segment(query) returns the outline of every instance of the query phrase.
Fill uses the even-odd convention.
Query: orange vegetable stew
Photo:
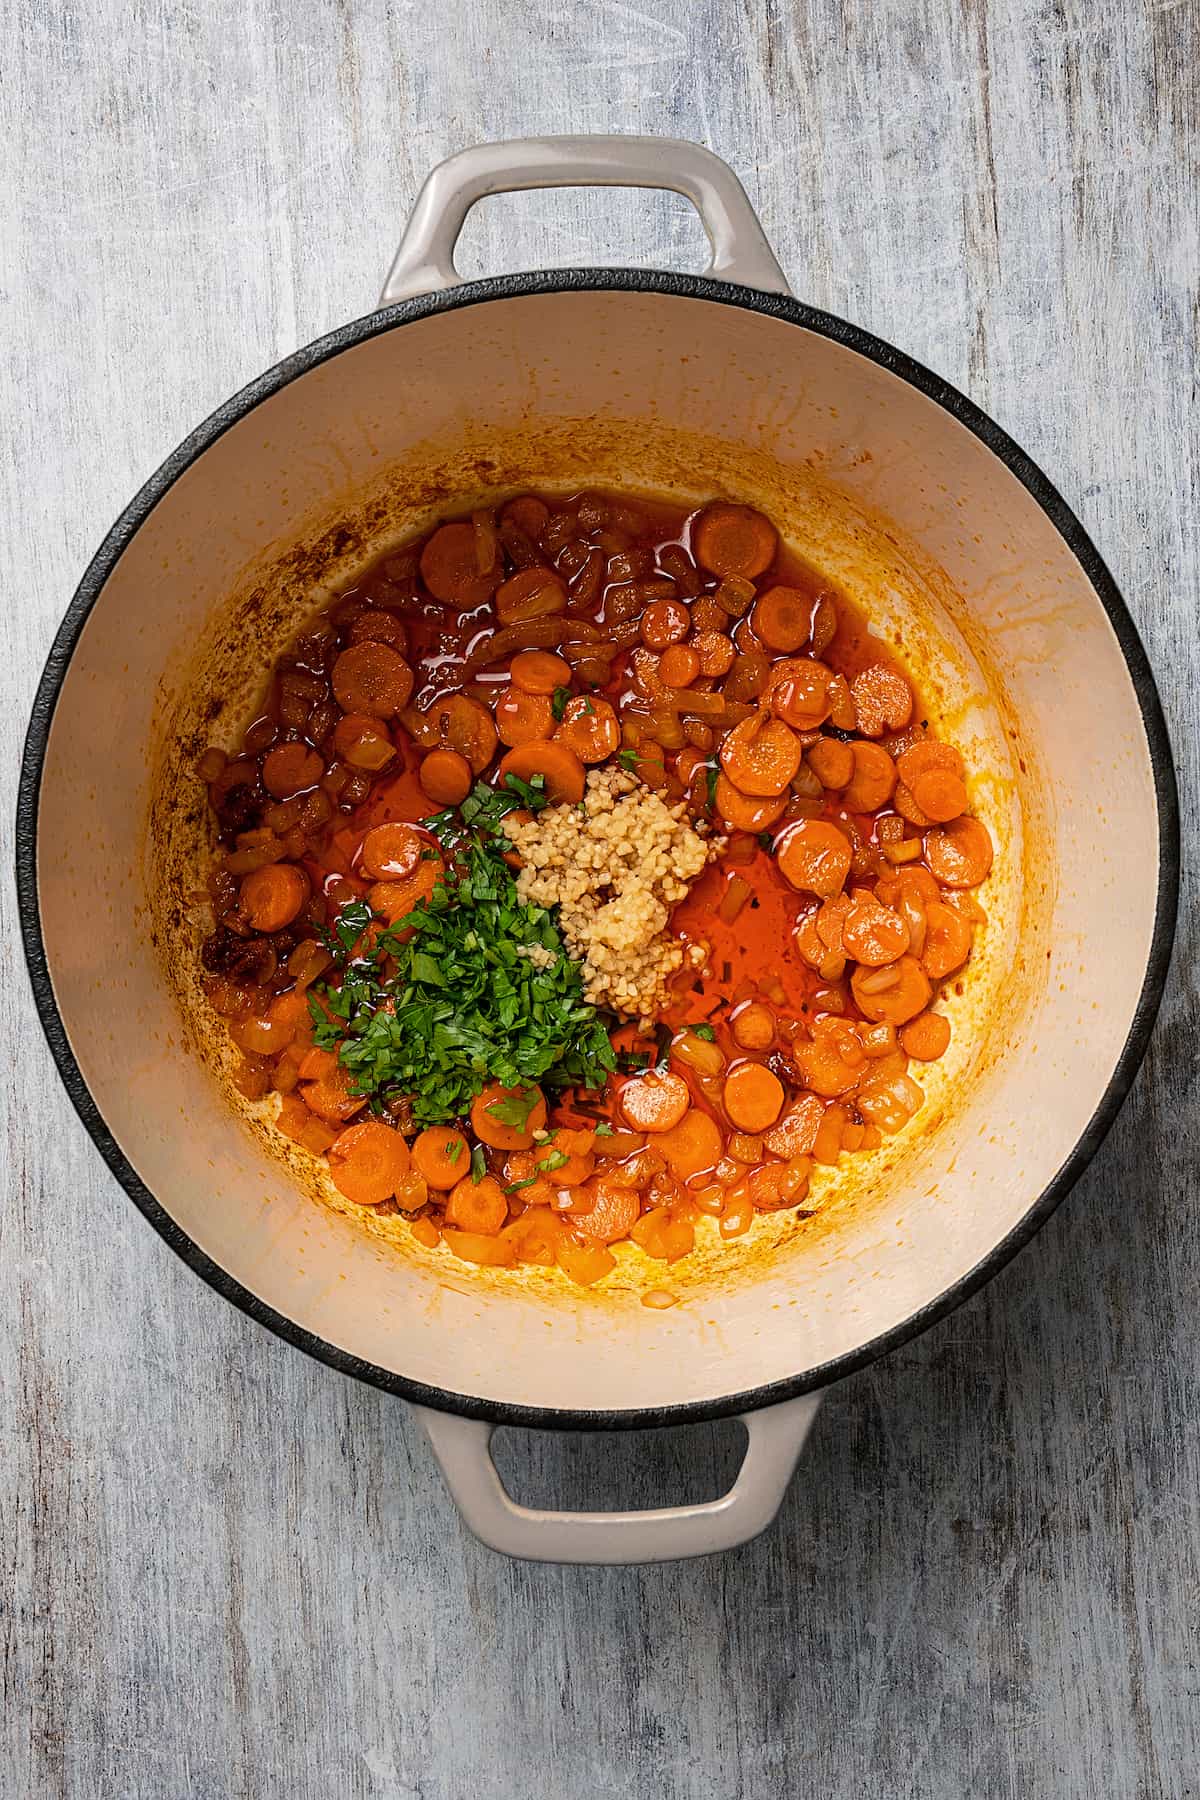
[[[418,1242],[480,1265],[542,1264],[586,1285],[610,1273],[622,1240],[669,1264],[689,1255],[700,1229],[738,1238],[761,1212],[805,1209],[813,1174],[900,1131],[922,1106],[921,1068],[947,1051],[952,1023],[939,1003],[960,979],[985,916],[973,895],[993,862],[989,831],[970,811],[968,770],[956,748],[933,737],[911,678],[851,605],[787,551],[763,514],[722,500],[691,514],[639,496],[587,493],[568,498],[529,494],[448,522],[387,556],[307,626],[274,668],[263,706],[233,755],[211,748],[200,761],[221,845],[208,887],[214,922],[200,949],[209,996],[242,1056],[236,1085],[252,1101],[276,1096],[278,1129],[317,1158],[351,1205],[405,1218]]]

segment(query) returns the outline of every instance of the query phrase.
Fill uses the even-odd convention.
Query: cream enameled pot
[[[130,505],[88,569],[52,651],[35,705],[22,781],[18,869],[26,944],[41,1016],[71,1097],[112,1170],[163,1237],[217,1290],[293,1344],[415,1403],[467,1523],[487,1542],[516,1554],[559,1560],[634,1561],[683,1556],[740,1543],[773,1517],[825,1385],[916,1333],[968,1295],[1034,1233],[1095,1150],[1134,1077],[1169,959],[1177,881],[1177,823],[1171,759],[1151,675],[1126,608],[1084,531],[1030,460],[963,397],[880,341],[793,300],[737,179],[706,150],[667,140],[599,137],[485,146],[450,160],[425,184],[377,311],[296,354],[236,396],[186,441]],[[543,1271],[477,1272],[405,1239],[399,1248],[313,1197],[314,1176],[245,1104],[235,1121],[221,1033],[198,992],[186,906],[210,852],[203,791],[188,772],[206,742],[232,744],[270,659],[306,612],[382,548],[456,505],[521,490],[587,485],[740,497],[769,511],[795,547],[860,599],[921,676],[931,715],[977,770],[971,799],[998,844],[997,869],[980,894],[990,921],[950,1010],[954,1043],[914,1127],[826,1178],[816,1220],[771,1214],[743,1246],[705,1245],[669,1278],[683,1304],[661,1312],[639,1302],[664,1277],[631,1253],[601,1290],[581,1292]],[[736,1415],[745,1417],[750,1450],[732,1492],[714,1505],[632,1515],[533,1514],[500,1486],[486,1447],[495,1423],[605,1429]],[[696,203],[714,248],[704,277],[584,269],[459,284],[451,254],[467,209],[485,193],[587,183],[671,187]]]

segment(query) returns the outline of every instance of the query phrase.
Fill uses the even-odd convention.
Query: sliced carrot
[[[583,764],[599,764],[616,752],[621,742],[621,731],[615,710],[608,701],[598,696],[578,695],[567,702],[560,725],[554,733],[554,741],[573,751]]]
[[[968,800],[965,784],[959,776],[949,769],[932,769],[919,773],[911,788],[917,804],[933,823],[945,823],[957,818],[964,813]]]
[[[934,739],[923,739],[901,753],[896,759],[899,777],[911,789],[922,775],[935,769],[947,771],[962,779],[965,773],[962,756],[953,746]]]
[[[398,821],[373,827],[364,836],[359,855],[362,871],[371,881],[406,881],[415,874],[426,852],[433,849],[430,840],[410,825]]]
[[[765,713],[758,713],[735,726],[725,737],[720,750],[721,765],[728,778],[745,794],[770,797],[781,794],[788,786],[799,768],[804,750],[796,734],[789,726]]]
[[[360,1206],[375,1206],[396,1195],[410,1172],[410,1157],[406,1142],[398,1131],[378,1120],[367,1120],[350,1127],[339,1135],[329,1150],[331,1176],[336,1186],[349,1199]]]
[[[784,812],[787,802],[786,795],[771,798],[744,795],[723,772],[717,775],[714,793],[714,808],[721,821],[731,829],[751,833],[757,833],[768,829],[775,824]]]
[[[775,1126],[764,1135],[764,1146],[774,1155],[786,1158],[796,1155],[807,1155],[811,1152],[825,1109],[823,1101],[813,1093],[806,1093],[783,1115]]]
[[[690,642],[699,661],[700,673],[707,678],[720,678],[729,672],[735,657],[734,645],[726,634],[716,629],[704,629],[696,633]]]
[[[408,633],[403,622],[392,613],[376,607],[371,607],[353,619],[349,634],[351,642],[370,641],[386,643],[403,655],[407,653]]]
[[[479,564],[479,541],[473,522],[461,521],[443,525],[432,534],[421,552],[420,569],[422,579],[434,598],[446,604],[464,609],[484,605],[496,590],[502,572],[498,555],[487,570],[481,570]]]
[[[504,627],[565,612],[567,605],[567,590],[561,579],[549,568],[535,567],[521,571],[502,584],[496,592],[495,607],[498,620]]]
[[[646,606],[641,619],[641,640],[650,650],[662,651],[686,638],[691,627],[690,609],[681,600],[664,598],[652,601]]]
[[[534,1134],[546,1126],[546,1104],[539,1088],[532,1083],[512,1088],[494,1082],[486,1084],[471,1105],[471,1124],[476,1137],[484,1144],[503,1150],[529,1149],[534,1141]],[[522,1121],[519,1125],[510,1121],[518,1118]]]
[[[299,1094],[290,1093],[282,1097],[277,1117],[275,1123],[280,1132],[293,1141],[299,1141],[301,1134],[313,1116]]]
[[[411,1153],[413,1163],[430,1187],[437,1190],[447,1190],[455,1186],[463,1177],[469,1165],[470,1157],[465,1138],[460,1129],[447,1126],[430,1126],[421,1131],[414,1140]]]
[[[847,838],[834,824],[818,819],[801,819],[788,826],[776,842],[776,854],[780,871],[794,888],[830,898],[842,890],[850,868],[852,849]]]
[[[705,508],[692,525],[691,547],[696,560],[702,567],[719,576],[737,576],[753,579],[765,572],[774,560],[778,543],[776,529],[764,515],[748,507],[726,502],[714,502]]]
[[[755,1001],[740,1006],[732,1015],[731,1030],[734,1039],[741,1048],[753,1050],[767,1050],[774,1044],[776,1033],[775,1015],[767,1004]]]
[[[678,1124],[688,1110],[689,1094],[686,1082],[679,1075],[651,1071],[625,1082],[619,1093],[619,1103],[624,1116],[635,1130],[662,1134]]]
[[[351,646],[340,654],[334,664],[331,677],[335,698],[345,713],[370,715],[385,718],[400,714],[412,693],[414,678],[410,666],[395,650],[385,644],[366,642]]]
[[[789,653],[801,648],[810,638],[814,602],[812,596],[801,590],[783,585],[775,585],[766,590],[757,600],[752,617],[754,631],[760,640],[774,650]]]
[[[853,778],[842,794],[842,803],[849,812],[872,813],[885,805],[891,796],[896,784],[896,770],[892,759],[882,747],[874,743],[856,742],[852,747],[854,762]]]
[[[287,799],[310,790],[318,784],[325,768],[322,758],[305,742],[293,742],[277,746],[268,752],[264,759],[262,775],[263,787],[277,799]]]
[[[926,931],[922,962],[925,971],[934,980],[943,979],[965,963],[973,945],[973,930],[970,921],[951,906],[936,900],[925,902]]]
[[[474,774],[479,775],[494,756],[497,743],[497,732],[490,713],[480,702],[460,694],[441,695],[430,706],[424,716],[424,738],[428,748],[452,748],[468,761]]]
[[[723,1091],[723,1105],[730,1120],[741,1132],[756,1133],[765,1131],[775,1124],[783,1107],[785,1096],[782,1084],[772,1071],[763,1064],[748,1060],[734,1065],[725,1079]]]
[[[928,977],[918,960],[905,953],[893,964],[874,969],[864,966],[856,968],[851,978],[851,988],[855,1002],[863,1016],[872,1022],[902,1025],[925,1009],[932,995],[932,988]]]
[[[775,714],[796,730],[803,732],[814,731],[829,717],[832,703],[830,692],[835,673],[823,663],[809,658],[790,657],[775,665],[772,670],[765,697]]]
[[[810,1043],[799,1043],[794,1049],[793,1056],[806,1087],[825,1100],[835,1099],[851,1091],[858,1083],[866,1061],[859,1036],[849,1020],[828,1018],[816,1021]]]
[[[695,648],[681,643],[673,643],[664,650],[660,659],[659,670],[660,679],[667,687],[684,688],[696,680],[701,671],[700,657]]]
[[[372,910],[392,928],[430,898],[444,872],[444,864],[440,858],[420,861],[412,877],[402,880],[377,882],[370,889],[367,897]]]
[[[920,1061],[934,1061],[942,1056],[949,1044],[951,1033],[949,1021],[942,1015],[927,1010],[903,1026],[900,1032],[900,1042],[906,1054]]]
[[[568,685],[571,678],[571,668],[564,658],[552,652],[536,650],[521,651],[513,657],[510,669],[511,682],[528,694],[551,696],[558,687]]]
[[[915,795],[905,782],[901,780],[896,783],[892,803],[896,811],[905,821],[923,831],[931,826],[934,822],[924,811],[917,802]]]
[[[301,1081],[300,1093],[309,1109],[323,1119],[334,1122],[348,1120],[366,1104],[366,1096],[352,1092],[352,1076],[334,1057],[333,1066],[320,1075],[318,1079]],[[301,1075],[309,1065],[307,1059],[301,1066]]]
[[[808,1155],[797,1155],[785,1161],[769,1163],[752,1170],[746,1180],[753,1206],[757,1212],[771,1212],[800,1205],[807,1194],[812,1164]]]
[[[572,1226],[590,1238],[606,1244],[625,1238],[641,1213],[640,1195],[636,1189],[618,1185],[600,1176],[588,1184],[584,1191],[591,1201],[590,1209],[583,1212],[572,1212],[570,1221]]]
[[[468,1175],[458,1181],[450,1193],[445,1208],[445,1222],[458,1230],[483,1236],[495,1236],[508,1219],[508,1200],[500,1183],[491,1176],[485,1176],[476,1182]]]
[[[457,750],[442,748],[429,751],[423,758],[419,772],[419,779],[422,789],[431,802],[441,807],[458,805],[470,793],[473,781],[473,773],[470,762]]]
[[[720,1161],[723,1151],[723,1141],[720,1129],[710,1116],[696,1107],[691,1107],[678,1123],[656,1137],[654,1147],[666,1160],[673,1173],[681,1180],[688,1180],[714,1167]]]
[[[480,1266],[509,1267],[516,1260],[514,1246],[500,1235],[492,1236],[445,1227],[442,1236],[447,1248],[462,1260]]]
[[[281,930],[294,920],[309,897],[310,885],[304,871],[288,863],[273,863],[253,870],[242,879],[239,891],[239,906],[250,925],[257,931],[269,933]]]
[[[970,815],[964,815],[949,823],[927,831],[924,838],[924,859],[935,879],[945,887],[964,888],[976,886],[985,879],[992,866],[993,847],[987,828],[977,819]]]
[[[333,742],[336,755],[355,769],[373,773],[385,767],[395,757],[395,749],[381,720],[371,715],[352,713],[342,717],[335,726]]]
[[[855,677],[850,686],[859,730],[871,738],[878,738],[887,730],[898,731],[907,725],[912,713],[913,693],[908,681],[896,670],[881,662],[867,666]]]
[[[842,929],[842,947],[847,955],[860,963],[876,967],[893,962],[910,948],[910,928],[901,915],[882,905],[874,897],[864,896],[854,900],[846,913]]]
[[[500,741],[510,747],[527,742],[550,738],[554,731],[554,713],[550,699],[543,695],[531,694],[515,686],[509,686],[497,696],[494,706],[495,723]]]
[[[853,745],[831,737],[825,737],[812,745],[806,753],[806,761],[825,787],[834,791],[846,788],[854,778],[855,764]]]
[[[533,495],[518,497],[506,503],[502,511],[502,521],[511,521],[532,543],[536,543],[545,529],[549,519],[549,509],[545,502]]]
[[[527,743],[510,749],[500,761],[497,778],[501,786],[505,776],[510,773],[527,783],[540,774],[544,778],[546,790],[554,801],[574,804],[583,798],[586,771],[578,755],[566,745],[552,741]]]

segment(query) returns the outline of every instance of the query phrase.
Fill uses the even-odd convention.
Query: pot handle
[[[597,134],[523,139],[477,145],[446,159],[430,172],[418,196],[381,295],[380,306],[461,283],[452,256],[468,212],[483,197],[506,192],[556,187],[613,186],[664,189],[685,195],[697,209],[713,249],[706,275],[780,293],[791,291],[738,177],[724,161],[698,144],[664,137]]]
[[[815,1393],[740,1416],[748,1435],[747,1451],[731,1489],[715,1501],[696,1505],[631,1512],[566,1512],[531,1509],[515,1503],[504,1487],[489,1451],[494,1425],[414,1405],[412,1409],[427,1436],[454,1502],[470,1531],[488,1547],[517,1558],[553,1563],[622,1565],[671,1561],[731,1549],[758,1535],[772,1522],[779,1508],[823,1396]]]

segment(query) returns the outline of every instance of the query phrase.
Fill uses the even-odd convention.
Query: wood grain
[[[104,1171],[64,1100],[32,1016],[4,884],[0,1098],[10,1162],[0,1233],[0,1792],[68,1800],[288,1797],[736,1800],[805,1795],[1155,1800],[1200,1793],[1200,1401],[1196,877],[1192,825],[1177,970],[1145,1070],[1103,1154],[1030,1251],[952,1319],[830,1395],[776,1530],[735,1556],[648,1571],[563,1570],[505,1564],[464,1537],[404,1408],[306,1361],[220,1303],[169,1255]],[[860,0],[594,0],[419,6],[415,0],[212,0],[189,5],[8,1],[1,100],[4,335],[0,659],[10,684],[4,781],[11,783],[24,712],[54,627],[88,554],[135,487],[201,415],[279,355],[372,304],[414,189],[431,162],[472,140],[546,130],[649,130],[705,140],[742,173],[798,294],[881,333],[968,389],[1055,478],[1109,559],[1151,648],[1175,736],[1188,818],[1198,800],[1197,8],[1192,0]],[[681,201],[559,193],[480,207],[462,252],[468,270],[570,262],[698,263],[699,229]],[[737,1446],[727,1428],[611,1447],[513,1436],[504,1469],[523,1495],[625,1504],[721,1486]]]

